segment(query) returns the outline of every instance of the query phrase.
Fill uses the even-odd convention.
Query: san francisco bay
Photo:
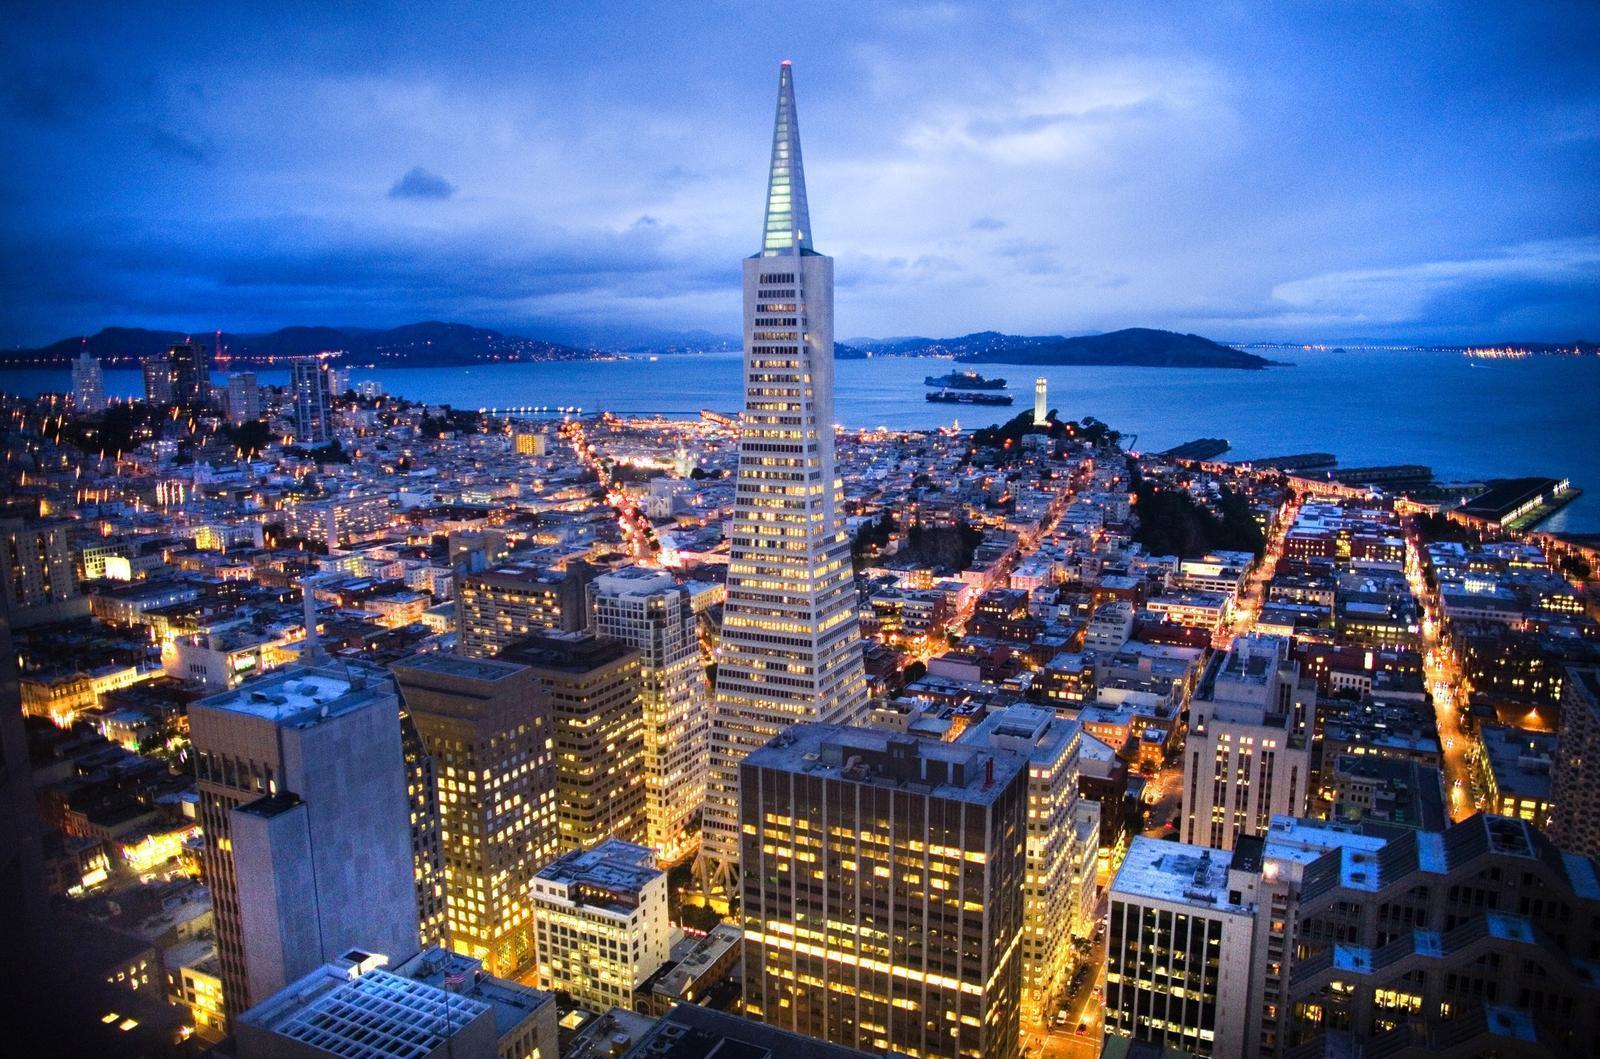
[[[1554,531],[1600,533],[1600,357],[1533,357],[1516,360],[1481,360],[1446,351],[1296,350],[1270,354],[1295,366],[1255,371],[1162,368],[979,366],[986,374],[1004,376],[1017,402],[1009,408],[953,406],[926,402],[923,376],[949,371],[948,360],[892,357],[837,362],[835,419],[847,427],[931,428],[959,420],[964,427],[984,426],[1031,408],[1034,378],[1048,379],[1049,403],[1064,418],[1097,417],[1136,439],[1136,448],[1153,452],[1199,437],[1224,437],[1233,444],[1224,460],[1319,451],[1333,453],[1343,467],[1412,462],[1431,466],[1440,481],[1535,475],[1569,478],[1586,493],[1540,527]],[[695,416],[702,408],[735,413],[742,403],[740,354],[719,352],[618,360],[490,364],[467,367],[353,370],[353,380],[375,379],[392,395],[466,408],[568,406],[633,415]],[[70,388],[67,370],[24,369],[0,372],[0,390],[28,395]],[[125,398],[142,395],[138,371],[107,370],[107,393]],[[259,370],[261,382],[283,386],[287,371]]]

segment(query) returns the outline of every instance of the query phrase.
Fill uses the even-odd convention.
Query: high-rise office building
[[[1239,836],[1232,851],[1135,837],[1111,887],[1107,947],[1106,1025],[1108,1034],[1204,1056],[1545,1055],[1589,1047],[1600,1030],[1600,988],[1585,968],[1600,943],[1595,861],[1558,850],[1527,821],[1479,814],[1439,832],[1278,817],[1264,836]]]
[[[739,853],[738,768],[740,761],[788,725],[801,722],[855,723],[865,715],[866,690],[849,540],[843,524],[843,488],[836,475],[833,400],[833,259],[813,251],[790,64],[781,66],[762,248],[743,263],[745,406],[741,424],[735,505],[711,735],[711,762],[704,820],[702,870],[710,887],[731,893]]]
[[[698,625],[689,590],[664,571],[630,566],[598,577],[592,586],[596,631],[626,643],[641,653],[646,841],[666,864],[676,863],[693,852],[699,841],[698,818],[704,801],[709,747],[709,694],[699,652]]]
[[[1026,758],[1028,765],[1027,866],[1024,881],[1024,927],[1022,935],[1023,1018],[1036,1022],[1048,1019],[1063,1001],[1076,961],[1074,941],[1088,938],[1094,933],[1095,881],[1099,844],[1099,805],[1080,796],[1079,756],[1083,737],[1079,723],[1056,716],[1052,710],[1025,706],[1014,706],[994,712],[962,734],[959,743],[1012,752]]]
[[[1045,426],[1048,421],[1047,392],[1048,382],[1046,378],[1040,377],[1035,379],[1034,404],[1034,413],[1033,420],[1035,426]]]
[[[1222,1058],[1248,1055],[1256,917],[1255,884],[1260,876],[1262,839],[1242,835],[1232,853],[1142,837],[1133,839],[1111,887],[1107,933],[1105,1018],[1107,1033],[1173,1049],[1175,1054]]]
[[[538,980],[540,988],[568,994],[579,1004],[601,1013],[614,1006],[632,1010],[635,990],[668,960],[671,930],[666,873],[656,866],[653,849],[618,840],[606,840],[590,849],[569,852],[537,873],[532,891],[537,933]]]
[[[391,667],[408,713],[416,725],[437,777],[445,874],[447,933],[451,949],[483,961],[493,974],[513,974],[532,956],[532,925],[528,894],[534,873],[556,855],[555,800],[549,698],[527,666],[510,662],[434,653],[414,656]]]
[[[333,435],[332,410],[333,393],[327,361],[318,357],[305,357],[291,361],[291,394],[293,403],[296,441],[307,444],[319,444],[330,440]]]
[[[172,398],[175,402],[183,404],[202,404],[208,401],[211,395],[210,372],[210,350],[204,342],[188,340],[170,347],[167,356],[173,389]]]
[[[262,412],[259,384],[255,372],[238,372],[229,374],[227,384],[227,412],[230,423],[236,426],[261,420]]]
[[[456,600],[458,651],[473,657],[493,657],[513,642],[544,630],[577,631],[588,628],[591,619],[586,587],[593,578],[593,570],[585,562],[570,563],[564,572],[529,564],[510,563],[472,571],[479,555],[491,563],[498,550],[491,540],[479,551],[452,552],[453,559],[460,553],[463,561],[458,565]]]
[[[448,919],[445,892],[446,877],[443,856],[442,823],[439,807],[437,769],[433,758],[428,752],[414,719],[402,702],[400,714],[403,756],[405,760],[417,898],[420,943],[424,949],[446,946],[448,939]]]
[[[1600,665],[1573,665],[1567,667],[1562,692],[1556,754],[1551,771],[1552,801],[1550,836],[1563,848],[1593,858],[1600,858]]]
[[[1290,657],[1287,638],[1250,634],[1236,639],[1228,651],[1213,658],[1191,700],[1189,730],[1184,746],[1185,764],[1181,838],[1184,842],[1230,850],[1239,835],[1264,835],[1274,815],[1304,816],[1311,782],[1312,734],[1315,709],[1315,685],[1300,681],[1298,664]]]
[[[189,716],[205,845],[201,857],[203,875],[212,894],[225,1003],[230,1018],[355,945],[408,957],[419,949],[418,910],[410,815],[398,698],[386,673],[357,663],[299,665],[190,705]]]
[[[533,635],[505,649],[500,658],[528,666],[549,697],[555,755],[558,839],[562,852],[590,848],[611,837],[639,844],[645,836],[644,730],[640,652],[622,642],[583,632],[550,631]]]
[[[803,724],[788,729],[741,762],[741,917],[745,935],[743,972],[746,1014],[772,1025],[848,1047],[920,1057],[1013,1057],[1018,1054],[1028,799],[1028,760],[1020,754],[961,743],[942,743],[847,726]]]
[[[74,405],[79,412],[90,412],[102,410],[107,404],[103,372],[99,362],[91,353],[83,352],[72,364],[72,381]]]
[[[142,367],[144,389],[146,402],[155,406],[171,405],[176,400],[177,375],[172,361],[166,357],[153,357],[143,362]]]

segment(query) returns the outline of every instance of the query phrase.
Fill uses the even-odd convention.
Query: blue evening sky
[[[0,133],[9,149],[0,176],[0,345],[33,344],[117,324],[200,330],[455,320],[566,340],[621,341],[653,329],[738,331],[738,258],[757,249],[778,61],[793,58],[816,246],[836,258],[838,335],[952,335],[981,329],[1067,334],[1137,325],[1172,327],[1223,339],[1600,339],[1600,4],[1326,0],[1178,3],[595,3],[34,4],[11,7],[0,47]]]

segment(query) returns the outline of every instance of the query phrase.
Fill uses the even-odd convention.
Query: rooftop
[[[717,1010],[692,1004],[677,1004],[625,1055],[624,1059],[803,1059],[863,1059],[868,1053],[789,1032]]]
[[[948,743],[905,737],[889,732],[838,725],[804,724],[790,727],[744,759],[747,766],[826,775],[846,781],[890,788],[915,788],[933,797],[984,804],[990,803],[1027,764],[1020,754],[977,747],[962,742]]]
[[[491,1009],[487,1003],[377,968],[360,975],[356,968],[330,963],[295,982],[239,1017],[241,1023],[350,1059],[423,1059],[468,1024]]]
[[[341,715],[366,706],[378,696],[390,693],[393,686],[381,670],[358,663],[353,665],[333,664],[310,667],[291,666],[250,681],[236,689],[198,700],[193,707],[244,714],[279,723],[310,721],[313,713],[320,719]]]
[[[497,1033],[502,1036],[513,1030],[545,1004],[554,1002],[554,995],[483,973],[481,962],[470,957],[438,948],[433,948],[419,954],[397,968],[397,972],[412,980],[442,989],[446,987],[446,977],[459,976],[464,983],[449,990],[455,995],[482,1001],[490,1005],[494,1011]]]
[[[635,897],[645,886],[664,873],[655,865],[655,854],[652,849],[617,839],[608,839],[589,849],[570,852],[541,869],[535,877],[538,882],[554,883],[589,890],[621,897]]]
[[[1138,835],[1133,840],[1111,887],[1112,897],[1151,899],[1216,911],[1248,914],[1246,907],[1230,904],[1228,879],[1231,854],[1227,852]]]
[[[398,668],[447,676],[485,681],[501,680],[521,672],[523,667],[513,663],[491,659],[475,659],[447,652],[429,652],[411,656],[396,664]]]

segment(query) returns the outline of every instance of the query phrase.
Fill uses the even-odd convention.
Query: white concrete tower
[[[849,540],[842,523],[843,489],[835,470],[833,395],[833,261],[812,248],[790,63],[781,66],[762,250],[743,263],[746,403],[742,419],[733,534],[716,682],[701,867],[708,886],[730,893],[739,861],[739,763],[789,725],[805,722],[856,724],[865,712],[866,690]]]
[[[1043,377],[1037,377],[1035,383],[1034,412],[1034,426],[1044,426],[1047,422],[1048,409],[1047,404],[1047,379]]]

